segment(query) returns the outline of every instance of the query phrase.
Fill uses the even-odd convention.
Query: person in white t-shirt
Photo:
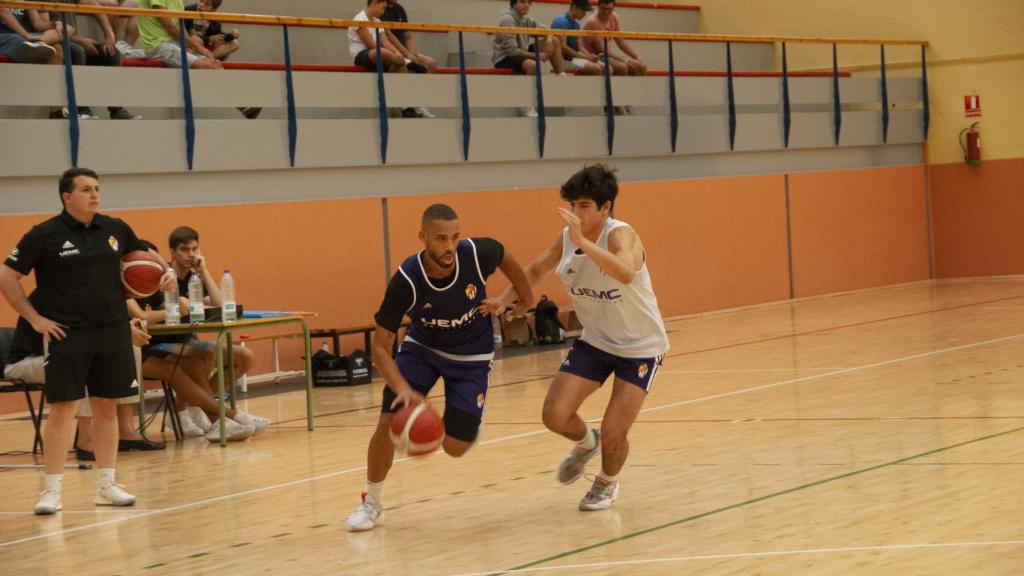
[[[644,245],[632,226],[610,217],[619,188],[613,171],[599,164],[578,171],[561,187],[561,196],[571,207],[557,209],[566,225],[549,247],[524,270],[531,285],[553,270],[565,287],[584,330],[565,358],[546,395],[542,416],[546,428],[577,443],[558,468],[557,479],[567,485],[583,476],[587,461],[601,452],[601,471],[578,507],[583,511],[609,509],[619,493],[618,476],[625,463],[629,449],[628,435],[670,346],[650,279]],[[599,429],[589,429],[578,413],[579,406],[613,374],[613,389]]]
[[[377,64],[377,29],[366,27],[350,27],[347,32],[350,56],[354,64],[370,71],[375,71]],[[407,72],[406,60],[400,51],[394,47],[388,38],[387,34],[380,28],[380,52],[386,72]],[[386,0],[367,0],[366,8],[358,13],[352,20],[368,22],[380,22],[380,16],[384,14],[388,6]]]

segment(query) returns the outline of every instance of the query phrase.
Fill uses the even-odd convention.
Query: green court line
[[[551,556],[497,572],[491,573],[492,576],[518,571],[608,545],[642,536],[663,529],[687,523],[716,514],[828,483],[873,471],[978,442],[1022,431],[1024,426],[988,435],[881,464],[845,473],[748,500],[690,516],[606,540]]]
[[[209,555],[211,553],[207,552],[201,552],[185,557],[190,559],[197,558]]]
[[[158,563],[149,565],[143,567],[143,569],[148,569],[160,567],[166,565],[166,563]]]
[[[234,548],[237,548],[247,546],[253,544],[249,542],[243,542],[241,543],[234,544],[228,547]]]

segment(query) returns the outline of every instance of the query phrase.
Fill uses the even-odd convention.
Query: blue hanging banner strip
[[[462,121],[463,147],[464,161],[468,161],[469,156],[471,129],[470,108],[468,94],[468,82],[466,70],[464,48],[463,33],[461,30],[458,35],[459,43],[459,60],[460,78]]]
[[[195,124],[192,94],[190,83],[189,69],[185,39],[187,36],[184,19],[179,19],[179,36],[178,40],[182,63],[181,69],[182,73],[185,125],[186,147],[188,169],[191,171],[193,167],[195,140]]]
[[[834,125],[834,141],[836,146],[839,146],[842,119],[839,81],[838,70],[837,45],[833,43],[833,103]]]
[[[728,102],[729,124],[729,140],[730,150],[733,150],[735,145],[735,138],[737,123],[735,100],[733,72],[731,50],[731,42],[726,42],[727,54],[727,80]]]
[[[542,70],[540,54],[540,47],[541,39],[534,36],[536,90],[537,94],[537,111],[539,142],[539,150],[540,158],[544,158],[546,131],[546,117],[543,94]]]
[[[69,127],[71,167],[78,167],[78,154],[80,133],[77,102],[72,69],[72,62],[69,38],[67,34],[62,34],[62,45],[65,73]],[[67,13],[61,12],[62,25],[67,29]]]
[[[922,82],[921,86],[922,92],[922,117],[923,139],[927,141],[929,131],[930,119],[930,104],[928,90],[927,67],[926,63],[925,46],[922,45],[921,50]]]
[[[788,149],[789,145],[791,128],[791,106],[789,90],[788,60],[786,43],[782,43],[782,91],[783,113],[783,133],[784,147]]]
[[[383,58],[380,38],[381,28],[375,28],[376,52],[376,68],[379,106],[380,140],[380,146],[381,160],[382,164],[386,164],[387,159],[389,127],[388,123],[386,97],[384,77]]]
[[[295,159],[297,139],[297,121],[294,92],[292,65],[290,51],[289,30],[287,25],[283,25],[284,44],[285,72],[288,124],[289,150],[290,167],[295,167]]]
[[[882,116],[881,114],[882,124],[882,135],[883,143],[887,143],[887,137],[890,119],[886,68],[885,47],[881,44],[880,51],[881,94]]]
[[[603,38],[604,46],[604,73],[605,95],[606,126],[607,136],[607,147],[609,156],[613,155],[614,143],[615,124],[614,115],[614,103],[611,78],[611,70],[608,53],[608,37]]]
[[[670,39],[668,42],[669,60],[669,87],[670,115],[671,149],[674,154],[677,148],[677,137],[679,124],[674,61],[673,47],[673,43]]]

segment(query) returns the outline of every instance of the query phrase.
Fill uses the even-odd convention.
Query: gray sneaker
[[[110,119],[121,120],[137,120],[142,119],[142,116],[133,114],[124,108],[114,108],[110,110]]]
[[[613,502],[617,499],[619,492],[619,481],[607,482],[596,476],[592,487],[579,503],[579,510],[586,511],[605,510],[611,508]]]
[[[558,481],[564,484],[570,484],[576,481],[583,475],[587,462],[600,452],[600,433],[598,429],[591,429],[586,433],[594,435],[595,442],[595,446],[592,450],[586,451],[582,451],[577,447],[574,446],[570,452],[561,463],[558,470]]]

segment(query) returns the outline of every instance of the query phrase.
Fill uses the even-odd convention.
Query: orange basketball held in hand
[[[160,281],[164,273],[164,269],[159,259],[153,254],[147,251],[137,250],[126,253],[122,258],[120,266],[121,280],[127,294],[134,298],[145,298],[155,293],[160,288]]]
[[[415,406],[402,408],[399,412],[394,415],[391,421],[389,434],[391,439],[396,445],[397,450],[404,451],[410,456],[419,456],[428,454],[436,450],[442,443],[444,436],[444,423],[442,419],[429,403],[423,402]]]

